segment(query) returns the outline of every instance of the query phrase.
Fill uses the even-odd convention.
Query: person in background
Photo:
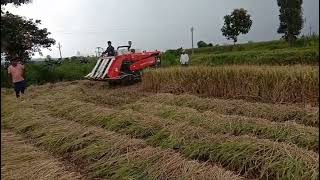
[[[107,51],[105,51],[101,54],[104,54],[102,55],[107,54],[107,56],[115,56],[115,51],[113,46],[112,45],[111,41],[108,41],[108,46],[106,50]]]
[[[17,57],[16,57],[12,59],[11,64],[8,68],[9,81],[11,79],[13,84],[17,99],[18,98],[22,95],[20,94],[24,94],[26,88],[25,73],[25,69],[24,65],[22,65],[19,61],[21,60]]]
[[[189,62],[189,58],[188,54],[186,54],[185,50],[182,50],[182,53],[180,57],[180,62],[182,66],[188,66]]]

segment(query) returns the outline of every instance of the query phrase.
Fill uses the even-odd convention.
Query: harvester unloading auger
[[[120,84],[118,83],[130,84],[141,80],[142,70],[143,70],[149,67],[156,67],[161,64],[160,55],[160,51],[142,52],[135,52],[135,50],[131,48],[130,42],[128,46],[120,46],[117,48],[115,56],[110,56],[102,55],[98,60],[95,66],[91,72],[85,77],[91,80],[107,81],[111,84]]]

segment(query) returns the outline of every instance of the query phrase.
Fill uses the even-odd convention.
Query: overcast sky
[[[46,27],[51,33],[51,37],[62,44],[62,57],[75,56],[78,50],[83,55],[94,55],[97,45],[105,48],[108,40],[112,41],[114,46],[126,45],[128,40],[132,40],[134,48],[146,50],[163,50],[182,47],[187,48],[191,48],[191,36],[190,27],[194,25],[194,42],[201,40],[215,44],[231,43],[224,38],[220,30],[223,24],[223,16],[230,13],[234,8],[245,8],[252,16],[253,24],[250,32],[246,35],[242,35],[238,38],[240,42],[254,41],[261,41],[277,39],[282,35],[277,35],[279,9],[275,0],[160,0],[53,0],[33,0],[32,4],[23,5],[17,8],[9,5],[5,8],[14,14],[18,14],[30,18],[42,20],[42,27]],[[319,32],[319,0],[304,0],[303,6],[304,12],[304,17],[307,21],[304,28],[303,33],[309,32],[311,25],[312,31]],[[59,57],[59,52],[56,44],[52,47],[52,51],[44,50],[42,54],[54,57]]]

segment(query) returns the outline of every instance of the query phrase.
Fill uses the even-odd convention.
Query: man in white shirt
[[[186,66],[189,64],[189,58],[188,54],[185,53],[185,50],[182,50],[182,53],[180,57],[180,61],[181,65]]]

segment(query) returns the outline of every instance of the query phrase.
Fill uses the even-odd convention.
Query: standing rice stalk
[[[277,103],[295,103],[310,104],[315,106],[319,104],[318,100],[319,96],[319,71],[317,67],[307,66],[274,67],[266,66],[238,66],[208,67],[199,66],[201,67],[177,68],[166,68],[147,72],[143,78],[143,88],[148,91],[156,92],[185,93],[197,94],[203,96],[216,97],[230,99],[243,99],[255,101]]]

